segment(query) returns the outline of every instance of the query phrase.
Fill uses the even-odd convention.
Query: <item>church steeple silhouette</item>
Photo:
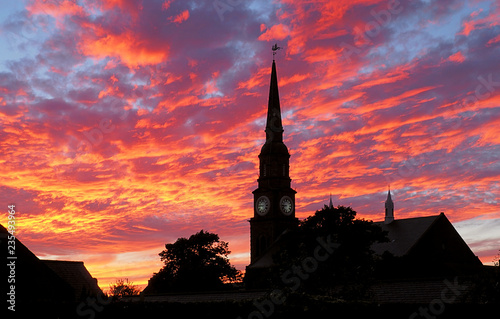
[[[387,198],[385,202],[385,218],[384,222],[385,224],[389,224],[394,221],[394,204],[392,200],[390,190],[390,186],[389,186]]]
[[[253,191],[254,197],[254,217],[250,219],[251,245],[251,264],[264,254],[273,242],[286,230],[296,225],[298,221],[295,217],[295,197],[296,191],[291,188],[291,179],[289,175],[289,161],[290,155],[286,146],[283,142],[283,130],[281,114],[276,67],[274,59],[272,65],[266,127],[266,140],[259,155],[259,169],[258,188]]]
[[[266,125],[266,143],[275,141],[276,142],[283,142],[283,134],[284,130],[282,125],[280,104],[278,87],[276,71],[276,67],[275,60],[273,60],[271,78],[269,95],[268,106],[267,118]]]

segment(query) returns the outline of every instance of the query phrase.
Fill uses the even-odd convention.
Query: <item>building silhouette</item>
[[[378,255],[388,253],[397,258],[393,265],[388,265],[387,276],[394,277],[452,275],[466,274],[475,272],[482,264],[479,259],[472,251],[453,226],[444,213],[430,216],[401,219],[396,219],[394,212],[394,203],[389,189],[385,205],[385,216],[384,221],[374,223],[387,232],[389,241],[384,243],[375,243],[371,249]]]
[[[89,297],[95,297],[103,294],[97,283],[97,279],[93,278],[81,261],[69,261],[41,260],[34,254],[17,238],[15,238],[15,255],[8,255],[8,243],[13,240],[8,231],[4,226],[0,225],[0,247],[4,261],[14,262],[12,268],[4,267],[4,278],[7,280],[12,275],[12,282],[6,287],[10,290],[10,284],[12,284],[15,292],[16,300],[16,310],[25,311],[32,309],[45,310],[54,310],[54,307],[58,307],[71,306],[84,301]]]
[[[251,245],[251,264],[255,263],[279,237],[284,231],[297,225],[298,220],[295,216],[295,197],[296,191],[291,188],[291,179],[289,175],[289,161],[290,155],[286,146],[283,141],[283,134],[284,130],[282,125],[278,86],[275,61],[273,59],[270,87],[266,126],[265,130],[266,140],[259,155],[259,169],[258,188],[253,191],[254,199],[254,214],[250,221]]]
[[[266,140],[259,155],[259,170],[258,187],[253,191],[254,199],[253,216],[250,220],[250,234],[251,260],[246,269],[245,281],[248,288],[263,287],[275,264],[273,258],[286,243],[299,221],[295,216],[295,190],[291,188],[291,182],[289,164],[290,155],[283,141],[283,129],[277,79],[276,64],[274,59],[272,65],[266,127]],[[371,250],[379,256],[391,256],[380,275],[384,278],[395,279],[421,277],[429,277],[471,274],[477,271],[482,264],[458,233],[444,214],[416,218],[396,219],[393,201],[389,187],[386,200],[384,221],[374,223],[388,234],[389,242],[372,244]],[[333,210],[333,204],[330,196],[329,208]]]
[[[250,239],[251,261],[246,270],[245,280],[247,287],[259,286],[258,282],[263,278],[267,277],[273,265],[273,254],[280,249],[279,243],[284,233],[298,225],[298,220],[295,216],[295,190],[291,188],[290,168],[289,163],[290,155],[286,146],[283,141],[283,129],[279,96],[276,66],[275,60],[273,59],[271,74],[270,87],[265,132],[266,140],[259,153],[259,170],[258,187],[253,191],[254,199],[254,213],[250,221]]]

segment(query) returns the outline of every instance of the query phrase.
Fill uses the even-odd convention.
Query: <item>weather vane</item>
[[[274,46],[272,46],[273,56],[273,61],[274,59],[275,54],[276,56],[276,51],[282,48],[280,46],[279,48],[276,42]]]

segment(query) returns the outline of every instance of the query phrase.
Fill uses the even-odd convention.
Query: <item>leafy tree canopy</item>
[[[493,266],[486,266],[481,273],[480,273],[473,278],[473,286],[471,292],[465,297],[470,301],[474,303],[481,303],[500,304],[500,250],[498,254],[493,261]]]
[[[120,279],[116,280],[115,284],[111,285],[110,286],[110,294],[111,296],[120,298],[122,297],[129,296],[138,295],[140,291],[133,283],[128,281],[128,277],[127,279]]]
[[[356,294],[364,289],[360,286],[368,283],[374,272],[376,258],[370,248],[373,243],[387,241],[386,233],[382,231],[380,227],[369,221],[362,219],[356,219],[356,212],[350,207],[339,206],[335,207],[329,207],[325,205],[323,209],[316,211],[314,215],[301,221],[297,230],[289,235],[286,241],[286,247],[275,257],[275,261],[280,265],[278,273],[284,274],[293,265],[302,265],[306,260],[313,271],[307,274],[307,280],[301,280],[301,289],[307,291],[324,291],[340,286],[354,291],[342,294],[346,296],[352,293]],[[311,262],[319,245],[319,241],[334,243],[338,246],[327,260]],[[283,280],[278,278],[277,285]],[[311,264],[316,266],[312,268]],[[358,297],[350,295],[349,297]]]
[[[146,293],[153,293],[179,291],[201,291],[222,289],[225,283],[238,281],[241,276],[240,272],[230,264],[228,257],[230,253],[227,242],[220,241],[218,234],[202,231],[192,235],[188,238],[180,238],[174,243],[165,244],[166,249],[159,253],[161,260],[164,264],[164,267],[150,279],[148,287],[145,290]]]

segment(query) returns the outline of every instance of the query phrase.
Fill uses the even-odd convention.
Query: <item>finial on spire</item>
[[[274,56],[276,55],[276,51],[281,49],[281,47],[278,47],[277,43],[276,42],[274,46],[272,46],[273,56],[273,62],[274,60]]]

